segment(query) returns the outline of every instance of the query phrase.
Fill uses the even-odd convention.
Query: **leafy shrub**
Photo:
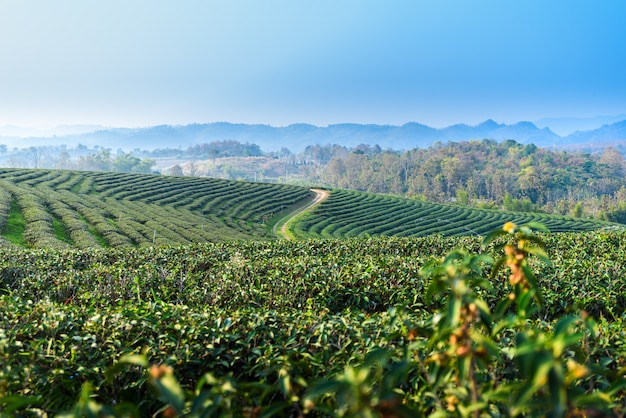
[[[605,283],[622,270],[598,274],[597,263],[621,257],[626,237],[617,232],[580,235],[536,236],[530,228],[507,223],[483,242],[471,238],[375,239],[363,240],[224,244],[170,248],[131,250],[5,252],[0,295],[0,410],[4,416],[66,412],[60,416],[322,416],[618,416],[625,407],[626,341],[622,314],[594,318],[584,311],[550,306],[573,296],[545,285],[554,277],[567,278],[562,266],[575,265],[578,271],[567,285],[582,284],[581,275],[587,275],[584,293],[596,287],[618,292],[620,288]],[[549,260],[544,241],[557,250]],[[584,246],[571,245],[573,240],[586,241]],[[43,269],[50,274],[36,279]]]

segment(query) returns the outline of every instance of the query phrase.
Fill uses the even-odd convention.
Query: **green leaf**
[[[606,390],[607,394],[611,395],[611,396],[615,394],[619,391],[625,389],[626,389],[626,379],[622,376],[609,386],[610,387]]]
[[[521,289],[515,293],[517,293],[516,298],[517,308],[518,310],[517,315],[524,319],[526,319],[529,315],[528,308],[532,301],[532,299],[535,294],[534,288],[529,290],[523,289],[518,285],[516,286]]]
[[[502,229],[501,228],[493,231],[492,231],[485,236],[482,242],[483,246],[488,244],[490,243],[498,237],[505,235],[508,235],[508,233]]]
[[[494,320],[498,320],[502,319],[507,312],[509,308],[513,302],[514,301],[507,296],[509,295],[505,295],[505,297],[500,300],[496,306],[495,311],[493,315]]]
[[[386,363],[389,359],[391,355],[389,350],[379,347],[375,347],[369,351],[366,356],[363,362],[363,366],[367,367],[371,367],[377,365],[382,365]]]
[[[573,316],[567,316],[560,319],[556,324],[554,330],[555,337],[562,335],[569,334],[572,327],[578,320],[578,318]]]
[[[485,301],[477,298],[472,301],[476,306],[479,312],[479,316],[482,324],[488,328],[489,332],[491,332],[492,320],[492,316],[489,307]]]
[[[105,373],[105,377],[108,382],[111,382],[114,377],[119,374],[130,366],[134,365],[145,369],[148,367],[148,363],[147,359],[144,355],[132,354],[123,355],[114,365],[107,369]]]
[[[460,382],[469,382],[469,376],[472,365],[472,359],[470,355],[466,355],[457,359],[457,370]]]
[[[472,335],[472,339],[481,347],[485,348],[487,352],[488,356],[484,361],[488,361],[493,358],[501,358],[501,347],[493,340],[487,336],[481,333],[475,332]]]
[[[537,280],[529,266],[525,262],[521,267],[525,277],[531,285],[534,292],[539,305],[543,307],[544,301],[543,295],[539,286]]]
[[[548,375],[552,367],[553,358],[546,356],[541,356],[536,358],[533,365],[533,374],[529,376],[530,380],[524,384],[522,388],[516,397],[516,405],[526,404],[535,393],[544,387],[548,380]]]
[[[334,379],[330,379],[326,380],[322,380],[321,382],[315,383],[307,390],[304,398],[307,399],[314,400],[321,397],[325,395],[334,395],[338,392],[344,387],[344,383],[338,381]]]
[[[148,368],[148,363],[147,359],[145,355],[133,354],[129,354],[121,357],[118,362],[120,364],[127,364],[139,366],[144,368]]]
[[[459,405],[459,410],[463,416],[469,417],[472,413],[477,412],[486,411],[489,405],[485,402],[478,401],[480,402],[474,402],[466,406],[462,405]]]
[[[542,248],[535,246],[530,246],[525,248],[526,252],[535,256],[540,259],[540,261],[546,265],[551,266],[552,264],[550,258]]]
[[[31,408],[41,403],[41,398],[36,396],[28,396],[11,395],[0,398],[0,405],[4,405],[0,410],[10,414],[11,413],[15,412],[27,407]]]
[[[496,260],[496,261],[493,265],[490,276],[490,279],[494,279],[500,270],[505,264],[506,260],[507,259],[503,257]]]
[[[176,410],[177,414],[181,415],[184,413],[185,403],[185,396],[182,388],[176,379],[173,374],[167,373],[156,379],[152,379],[151,382],[152,386],[156,389],[160,400],[167,404],[171,405]]]
[[[526,224],[524,226],[528,227],[528,228],[542,232],[548,233],[550,232],[548,228],[544,225],[541,223],[533,221]]]
[[[292,389],[290,376],[288,370],[282,367],[279,371],[279,386],[281,390],[281,391],[286,398],[288,398],[292,392]]]
[[[611,409],[614,403],[612,396],[609,392],[593,392],[593,393],[577,395],[573,400],[574,405],[580,408],[594,408],[604,413],[604,416],[613,416]]]
[[[115,416],[120,417],[141,417],[140,412],[138,408],[135,404],[128,402],[124,402],[114,407],[113,409]]]
[[[285,411],[287,411],[291,408],[293,404],[288,401],[277,401],[279,402],[274,402],[270,405],[261,409],[261,413],[260,418],[269,418],[283,415]]]
[[[553,366],[549,372],[548,385],[552,402],[552,408],[555,412],[555,416],[562,416],[567,408],[567,396],[564,384],[564,376],[562,366]]]
[[[452,294],[449,299],[448,303],[447,316],[447,322],[451,328],[455,328],[460,321],[460,317],[462,308],[462,299],[460,296]]]

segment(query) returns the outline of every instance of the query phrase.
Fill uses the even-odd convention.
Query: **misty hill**
[[[573,133],[567,137],[567,142],[571,144],[586,145],[596,145],[599,143],[610,143],[616,141],[626,141],[626,120],[625,120],[611,124],[605,125],[597,129],[582,132],[578,131]]]
[[[626,119],[615,123],[605,125],[593,130],[585,131],[577,131],[565,137],[563,137],[555,148],[560,149],[565,149],[571,151],[577,151],[587,153],[594,153],[601,152],[608,147],[616,149],[626,156]]]
[[[535,125],[541,128],[548,127],[554,132],[562,136],[566,136],[578,131],[590,131],[598,128],[604,125],[607,125],[626,120],[626,114],[619,114],[621,115],[607,116],[583,117],[571,117],[549,118],[545,118],[535,121]]]
[[[36,145],[65,145],[74,146],[80,144],[91,146],[99,145],[114,149],[131,150],[137,148],[145,149],[187,147],[200,143],[227,140],[258,144],[264,151],[279,151],[282,147],[299,153],[309,145],[339,144],[349,147],[354,147],[360,144],[377,145],[384,149],[402,150],[427,147],[437,142],[462,141],[487,138],[499,141],[511,139],[523,144],[533,143],[541,147],[564,147],[570,144],[612,144],[626,139],[624,126],[625,120],[590,131],[578,132],[562,138],[547,128],[539,128],[531,122],[520,122],[509,125],[488,120],[476,126],[458,124],[439,129],[413,122],[401,126],[345,123],[322,127],[306,124],[295,124],[284,127],[256,124],[236,124],[224,122],[178,126],[163,125],[145,128],[119,128],[99,130],[95,132],[61,136],[20,138],[0,138],[0,141],[12,146],[25,147]]]

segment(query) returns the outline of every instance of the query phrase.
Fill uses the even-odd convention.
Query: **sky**
[[[88,124],[131,127],[211,122],[256,123],[284,126],[295,123],[322,125],[351,122],[399,125],[413,121],[437,127],[458,123],[477,124],[489,118],[504,123],[555,117],[587,117],[622,114],[626,109],[626,2],[619,0],[586,1],[418,0],[301,0],[106,0],[0,0],[0,126],[52,127],[57,125]]]

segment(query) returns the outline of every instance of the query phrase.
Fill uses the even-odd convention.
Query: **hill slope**
[[[328,198],[317,207],[309,215],[298,220],[293,227],[295,237],[332,238],[379,236],[413,237],[433,234],[454,235],[483,235],[509,221],[521,224],[532,222],[540,222],[554,232],[595,230],[611,225],[600,221],[543,214],[525,213],[471,208],[453,205],[448,205],[368,193],[344,190],[333,190]]]
[[[92,248],[184,244],[212,241],[255,240],[276,239],[272,227],[278,220],[313,201],[315,194],[305,187],[277,184],[244,182],[215,179],[117,173],[5,169],[0,171],[0,240],[3,245],[41,248],[58,247]],[[522,223],[532,220],[541,221],[554,231],[576,231],[598,229],[609,224],[594,221],[518,213],[479,210],[350,191],[333,190],[329,198],[311,211],[298,217],[292,228],[297,238],[365,236],[369,235],[416,236],[438,233],[449,235],[481,234],[510,220]]]
[[[277,184],[251,183],[224,180],[116,173],[30,170],[5,170],[0,171],[0,225],[5,243],[37,247],[62,247],[73,246],[81,248],[182,244],[210,241],[257,239],[267,239],[275,237],[267,226],[284,212],[289,212],[301,202],[307,202],[312,194],[307,188]]]

